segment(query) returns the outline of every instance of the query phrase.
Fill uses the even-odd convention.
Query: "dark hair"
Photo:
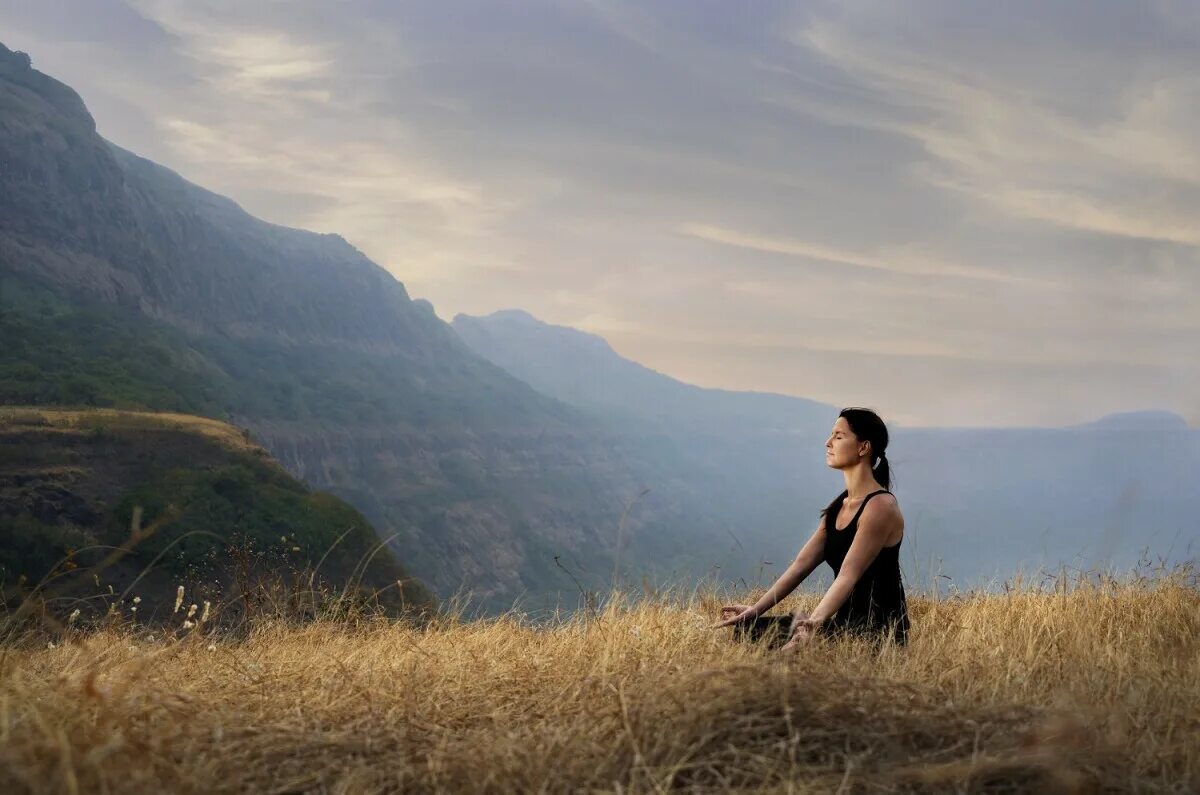
[[[859,407],[848,407],[840,411],[839,418],[845,418],[851,430],[860,441],[868,441],[871,445],[871,459],[879,463],[873,465],[873,475],[883,488],[890,491],[892,479],[889,463],[885,454],[889,439],[887,427],[877,413],[870,409]],[[820,516],[824,517],[834,504],[848,495],[848,491],[844,490],[826,508],[821,511]]]

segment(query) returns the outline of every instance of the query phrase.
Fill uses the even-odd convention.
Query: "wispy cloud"
[[[279,28],[278,21],[257,19],[238,10],[235,4],[204,2],[181,2],[177,0],[129,0],[130,5],[173,37],[180,55],[202,66],[202,74],[219,90],[258,100],[283,97],[321,101],[328,101],[330,94],[321,83],[333,76],[336,65],[332,45]]]
[[[921,254],[899,247],[886,254],[871,252],[856,252],[808,242],[741,232],[713,225],[688,222],[681,227],[682,233],[707,241],[754,250],[901,274],[961,278],[1045,286],[1050,286],[1045,281],[1010,273],[965,267],[942,261],[934,254]]]
[[[872,91],[872,96],[844,104],[823,104],[803,95],[768,97],[768,101],[810,113],[827,121],[893,133],[910,138],[934,159],[917,171],[934,185],[959,192],[1012,215],[1092,232],[1196,245],[1200,236],[1191,220],[1200,209],[1200,152],[1191,133],[1200,122],[1200,78],[1193,73],[1152,71],[1117,83],[1091,85],[1113,106],[1104,119],[1078,118],[1056,106],[1057,95],[1038,84],[1006,82],[1003,75],[989,72],[987,63],[951,55],[879,34],[877,27],[857,28],[852,19],[811,21],[796,32],[794,41]],[[1056,53],[1074,69],[1087,69],[1092,56],[1067,50]],[[1042,51],[1045,69],[1055,69],[1054,52]]]

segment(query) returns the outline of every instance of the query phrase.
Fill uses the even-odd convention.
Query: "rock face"
[[[5,266],[42,278],[83,296],[103,299],[189,329],[233,338],[341,346],[429,362],[462,348],[443,323],[413,305],[402,285],[337,235],[322,235],[276,226],[254,219],[230,200],[190,184],[172,172],[102,140],[79,97],[67,87],[29,68],[27,56],[0,50],[0,154],[6,166],[0,174]]]
[[[654,492],[627,522],[628,537],[646,553],[624,557],[632,573],[703,571],[711,562],[709,546],[724,533],[719,521],[661,494],[674,473],[636,459],[637,450],[594,418],[545,395],[471,351],[425,302],[413,302],[399,282],[339,237],[280,227],[252,218],[235,204],[103,140],[75,92],[30,68],[28,57],[0,47],[0,163],[0,268],[0,325],[15,344],[0,353],[0,402],[57,403],[200,411],[247,427],[289,470],[313,486],[339,493],[365,513],[405,563],[444,597],[464,588],[487,610],[505,610],[517,596],[545,600],[577,588],[564,566],[588,589],[605,585],[615,560],[617,523],[627,502],[647,486]]]

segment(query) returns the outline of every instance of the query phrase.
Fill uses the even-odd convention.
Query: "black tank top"
[[[870,636],[881,641],[893,625],[896,633],[895,639],[898,644],[907,644],[909,622],[899,563],[899,550],[902,540],[893,546],[882,548],[875,559],[867,568],[842,607],[828,620],[828,627],[832,633],[845,632]],[[825,559],[837,576],[854,539],[859,519],[867,503],[873,496],[889,492],[881,489],[866,496],[848,525],[840,529],[835,526],[846,495],[840,495],[825,515]]]

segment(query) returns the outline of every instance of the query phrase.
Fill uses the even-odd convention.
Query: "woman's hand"
[[[713,629],[724,627],[744,621],[752,619],[756,616],[752,606],[737,604],[723,606],[721,610],[722,621],[709,627]]]
[[[792,633],[787,642],[776,651],[777,655],[784,656],[796,653],[801,647],[811,643],[817,634],[823,622],[815,621],[806,618],[794,617],[792,625]]]

